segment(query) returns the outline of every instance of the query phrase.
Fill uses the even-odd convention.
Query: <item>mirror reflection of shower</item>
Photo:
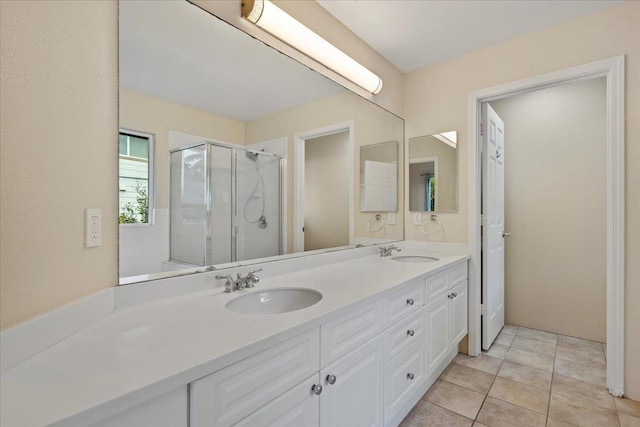
[[[249,150],[245,147],[222,142],[204,141],[195,144],[171,150],[170,205],[169,217],[170,221],[169,260],[165,265],[169,268],[181,265],[209,265],[275,256],[283,253],[282,201],[282,178],[283,156],[266,151]]]
[[[257,224],[260,229],[266,229],[268,224],[265,214],[266,196],[264,186],[264,177],[261,168],[260,160],[258,157],[260,153],[256,152],[246,151],[244,155],[254,163],[257,177],[256,183],[254,188],[244,205],[243,212],[243,216],[245,221],[250,224]],[[260,204],[260,213],[257,219],[253,220],[248,217],[248,208],[251,202],[258,203]]]

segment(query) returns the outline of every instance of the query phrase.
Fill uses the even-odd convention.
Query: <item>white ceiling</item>
[[[438,0],[316,0],[321,5],[362,39],[403,72],[409,72],[468,52],[558,24],[624,2],[611,0],[534,0]]]
[[[331,81],[185,1],[146,0],[142,1],[125,0],[120,2],[119,37],[119,69],[120,87],[172,102],[242,121],[249,121],[341,92],[346,89]]]

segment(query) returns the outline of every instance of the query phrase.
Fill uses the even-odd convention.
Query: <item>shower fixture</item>
[[[267,219],[265,215],[265,206],[266,202],[265,197],[264,180],[260,162],[258,157],[260,153],[258,152],[245,151],[245,155],[255,164],[257,179],[256,184],[251,194],[248,198],[243,209],[243,216],[246,222],[250,224],[258,224],[259,229],[265,229],[268,225]],[[249,204],[253,199],[259,199],[261,200],[261,211],[258,219],[252,221],[248,217],[247,212]]]

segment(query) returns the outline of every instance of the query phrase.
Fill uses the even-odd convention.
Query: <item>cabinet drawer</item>
[[[309,377],[319,370],[319,333],[317,328],[268,349],[192,383],[190,391],[190,426],[230,426]]]
[[[354,349],[369,341],[384,330],[384,301],[380,300],[366,306],[341,316],[340,317],[321,326],[321,339],[322,343],[321,354],[321,365],[325,366]]]
[[[423,307],[416,313],[410,316],[406,319],[400,321],[395,325],[385,331],[385,363],[390,361],[414,343],[424,339],[425,327],[425,312]]]
[[[312,386],[319,383],[319,375],[316,374],[301,383],[239,422],[234,427],[274,426],[291,427],[317,427],[319,418],[320,397],[311,392]]]
[[[425,304],[425,290],[424,279],[418,281],[414,284],[386,298],[387,324],[392,324],[404,317],[419,310]]]
[[[468,264],[466,260],[465,262],[458,264],[454,266],[450,269],[451,273],[451,282],[453,286],[457,285],[467,280],[468,276]]]
[[[446,294],[449,289],[451,285],[450,276],[449,270],[446,270],[426,278],[426,282],[427,286],[427,297],[429,302],[430,302],[442,295]]]
[[[392,420],[406,401],[407,397],[417,389],[426,379],[426,347],[423,339],[410,347],[385,367],[385,424]]]

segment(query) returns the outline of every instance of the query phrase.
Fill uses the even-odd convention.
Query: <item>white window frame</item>
[[[148,174],[148,187],[149,221],[146,223],[140,223],[118,224],[121,226],[150,226],[155,224],[155,182],[156,178],[155,173],[155,134],[147,132],[139,131],[126,128],[119,128],[119,134],[125,134],[148,139],[149,143]],[[120,153],[118,149],[118,164],[120,161]],[[120,196],[118,193],[118,198],[120,201]],[[120,212],[118,207],[118,209],[118,215]],[[120,180],[120,174],[118,178]]]

